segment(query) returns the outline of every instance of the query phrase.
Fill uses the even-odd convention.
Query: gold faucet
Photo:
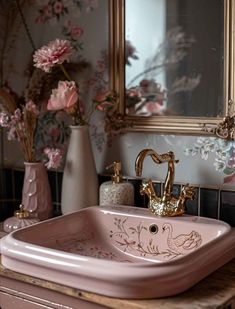
[[[140,188],[140,194],[142,195],[146,194],[149,198],[148,207],[155,215],[164,216],[173,216],[182,215],[185,211],[185,203],[187,199],[193,199],[195,194],[195,188],[191,186],[187,185],[183,186],[179,198],[175,198],[173,195],[173,190],[174,176],[175,166],[174,164],[180,162],[177,160],[175,160],[175,156],[172,151],[159,155],[152,149],[144,149],[137,156],[135,164],[135,168],[136,176],[142,176],[143,164],[144,160],[147,156],[151,156],[152,160],[157,164],[168,163],[168,170],[167,175],[165,181],[164,191],[162,197],[158,197],[155,192],[152,181],[144,179]]]

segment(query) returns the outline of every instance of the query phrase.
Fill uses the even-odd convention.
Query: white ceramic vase
[[[51,191],[48,179],[48,176],[46,168],[43,163],[39,162],[35,163],[24,162],[25,170],[23,187],[22,194],[22,202],[23,208],[31,213],[33,212],[37,215],[40,220],[44,220],[52,217],[53,211],[52,201],[51,196]]]
[[[71,126],[71,134],[67,152],[66,160],[63,175],[62,185],[61,208],[62,214],[68,214],[89,206],[98,205],[98,177],[91,145],[88,126],[84,125],[85,126]]]

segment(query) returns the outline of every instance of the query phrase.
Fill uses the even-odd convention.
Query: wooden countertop
[[[0,276],[1,276],[13,279],[59,292],[63,294],[106,306],[109,308],[124,309],[159,309],[157,308],[165,309],[189,309],[210,308],[230,309],[235,308],[235,259],[228,263],[187,291],[176,296],[158,299],[140,300],[129,300],[112,298],[83,291],[40,279],[25,275],[6,269],[0,263]]]

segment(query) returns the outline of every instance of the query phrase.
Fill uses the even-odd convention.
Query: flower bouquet
[[[66,214],[91,205],[97,205],[98,201],[98,180],[95,163],[90,140],[88,127],[90,123],[90,118],[94,111],[110,112],[112,110],[116,109],[117,103],[117,97],[115,91],[107,91],[98,95],[93,99],[90,109],[86,113],[79,97],[79,86],[71,77],[64,64],[69,61],[73,51],[70,41],[57,39],[50,42],[35,52],[33,58],[36,67],[50,74],[55,67],[59,67],[64,74],[65,80],[59,80],[57,88],[53,89],[47,104],[48,111],[65,111],[72,118],[71,134],[67,152],[63,175],[61,205],[62,213]]]
[[[74,50],[69,40],[55,39],[35,52],[33,58],[36,67],[47,73],[53,72],[51,70],[57,66],[63,71],[66,80],[60,80],[56,89],[52,89],[51,95],[46,108],[50,111],[56,111],[63,110],[71,116],[73,125],[89,125],[91,114],[96,110],[106,111],[117,108],[117,94],[113,91],[107,91],[101,94],[99,94],[93,99],[93,103],[90,110],[86,113],[84,112],[84,108],[79,97],[79,86],[71,77],[68,71],[64,66],[64,62],[68,62]]]

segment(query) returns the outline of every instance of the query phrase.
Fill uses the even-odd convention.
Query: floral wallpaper
[[[20,98],[28,95],[31,90],[44,112],[38,123],[37,140],[37,150],[39,155],[45,145],[60,145],[65,151],[69,135],[69,120],[63,112],[51,113],[45,111],[45,103],[48,98],[48,93],[56,80],[52,79],[42,83],[41,76],[32,73],[32,55],[34,51],[55,38],[61,38],[70,40],[76,52],[72,61],[68,65],[68,69],[79,80],[79,88],[84,110],[88,110],[91,103],[91,98],[99,92],[109,88],[110,76],[108,59],[109,55],[108,32],[109,27],[108,12],[108,0],[19,0],[15,1],[0,1],[0,86],[6,86]],[[175,181],[206,185],[233,186],[235,182],[235,158],[234,143],[211,137],[162,135],[143,132],[130,132],[114,137],[111,145],[107,143],[107,138],[104,131],[104,119],[101,112],[96,112],[93,117],[90,128],[93,149],[98,173],[104,172],[106,167],[115,160],[121,160],[123,168],[123,174],[131,177],[135,176],[134,164],[137,154],[144,148],[154,148],[159,154],[171,150],[175,152],[176,158],[180,161],[176,166]],[[20,166],[22,160],[15,144],[10,142],[4,136],[4,164]],[[165,180],[167,166],[155,165],[149,158],[144,163],[143,177],[149,177],[159,180]],[[15,5],[11,10],[10,19],[6,20],[11,4],[19,2],[21,10]]]
[[[2,49],[0,67],[1,87],[6,87],[18,97],[18,101],[31,99],[40,105],[42,113],[38,122],[38,127],[36,137],[36,148],[39,157],[44,147],[48,145],[54,147],[58,146],[65,151],[69,135],[69,118],[62,112],[49,112],[45,110],[47,101],[56,81],[61,78],[60,72],[55,72],[52,78],[44,76],[32,67],[32,55],[35,50],[57,38],[69,40],[75,51],[72,61],[68,65],[67,70],[78,80],[81,105],[83,106],[84,113],[88,113],[91,106],[92,99],[96,94],[109,89],[108,36],[108,0],[34,0],[28,1],[19,0],[6,3],[1,2],[1,25],[8,35],[0,34],[0,41]],[[96,146],[101,152],[105,139],[104,129],[92,121],[91,131]]]
[[[235,183],[235,143],[214,137],[206,138],[202,137],[198,137],[195,143],[190,147],[185,147],[184,154],[193,157],[198,155],[204,160],[208,160],[211,154],[215,154],[215,156],[213,164],[214,168],[218,173],[222,173],[224,178],[222,183]]]

